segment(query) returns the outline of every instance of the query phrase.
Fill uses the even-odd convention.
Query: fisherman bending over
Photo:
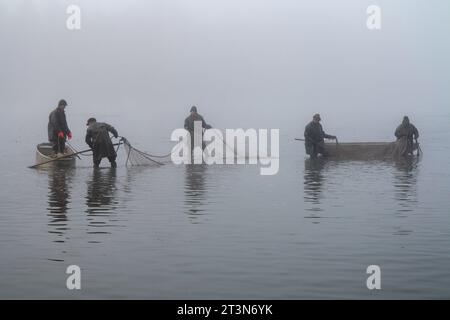
[[[323,156],[327,156],[328,155],[324,147],[324,139],[332,139],[336,140],[338,138],[335,136],[326,134],[323,130],[322,126],[320,123],[321,119],[319,114],[315,114],[312,121],[305,127],[304,138],[305,136],[305,145],[306,153],[312,158],[316,158],[319,153]]]
[[[196,106],[192,106],[190,110],[190,115],[185,119],[184,124],[184,128],[190,133],[191,141],[191,150],[195,149],[194,148],[194,124],[196,121],[200,121],[202,129],[210,129],[212,127],[206,123],[204,119],[201,115],[197,113],[197,109]],[[202,146],[203,150],[205,148],[205,144],[202,138]],[[202,131],[202,137],[203,135],[203,130]]]
[[[403,156],[408,155],[412,155],[414,150],[417,148],[418,144],[419,133],[416,127],[410,122],[408,117],[404,116],[402,123],[397,128],[395,131],[395,135],[399,143],[403,144],[401,155]],[[415,144],[414,141],[412,141],[415,140]]]
[[[72,138],[72,134],[68,127],[66,119],[65,110],[67,103],[65,100],[60,100],[56,109],[51,112],[49,116],[48,131],[48,140],[52,143],[54,152],[56,156],[60,157],[64,154],[65,148],[66,138],[70,139]]]
[[[87,122],[87,127],[88,125],[85,141],[93,151],[93,159],[94,167],[98,168],[103,157],[107,157],[111,164],[112,169],[117,167],[116,160],[117,155],[110,137],[108,133],[112,133],[115,138],[119,137],[118,136],[118,132],[110,124],[97,122],[95,118],[90,118]]]

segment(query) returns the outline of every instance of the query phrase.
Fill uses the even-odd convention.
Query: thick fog
[[[173,129],[181,127],[190,107],[196,105],[209,124],[219,128],[280,128],[281,139],[291,139],[302,135],[304,126],[316,112],[321,113],[325,129],[343,141],[360,140],[392,140],[394,128],[406,113],[419,128],[423,117],[449,115],[450,97],[450,5],[449,1],[335,0],[306,1],[292,0],[139,0],[0,0],[0,104],[2,113],[1,130],[3,139],[33,145],[46,140],[48,114],[62,97],[68,101],[67,117],[77,145],[83,143],[86,119],[92,116],[115,125],[121,135],[149,145],[168,140]],[[71,3],[81,8],[81,30],[68,30],[66,9]],[[381,7],[381,30],[369,30],[366,25],[368,6],[373,4]]]

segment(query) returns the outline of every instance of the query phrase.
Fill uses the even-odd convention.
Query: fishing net
[[[129,141],[125,138],[121,136],[121,141],[123,142],[126,155],[126,166],[130,165],[131,166],[158,166],[163,165],[171,161],[171,153],[164,155],[153,155],[137,149],[131,145]]]
[[[121,143],[123,143],[126,155],[126,166],[157,166],[166,164],[171,162],[172,154],[177,155],[177,157],[184,157],[183,153],[188,152],[187,158],[192,157],[191,159],[192,163],[201,163],[205,160],[211,157],[216,157],[217,148],[211,155],[211,150],[208,146],[211,142],[204,142],[204,149],[200,148],[199,159],[194,159],[196,152],[186,151],[191,149],[189,139],[184,139],[187,144],[178,144],[172,149],[171,153],[164,155],[154,155],[140,150],[132,146],[130,142],[125,138],[121,136]],[[219,136],[216,142],[216,147],[220,149],[223,154],[223,161],[225,164],[227,156],[233,159],[239,159],[242,161],[248,160],[252,158],[257,158],[257,154],[250,156],[249,154],[248,143],[246,143],[246,147],[242,150],[234,150],[234,140],[231,145]],[[197,137],[201,142],[202,136]]]

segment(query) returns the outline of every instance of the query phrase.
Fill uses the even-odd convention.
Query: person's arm
[[[118,138],[118,133],[115,128],[108,124],[106,124],[106,129],[110,132],[112,133],[115,138]]]
[[[58,135],[61,139],[65,139],[67,136],[69,140],[72,138],[72,134],[69,128],[68,127],[65,114],[64,111],[58,111],[56,115],[57,123],[57,128]]]
[[[330,135],[325,133],[323,130],[322,126],[320,126],[321,133],[323,137],[323,138],[327,139],[331,139],[335,140],[336,138],[336,136]]]
[[[306,142],[314,142],[311,136],[311,130],[309,125],[308,125],[306,126],[305,127],[304,135],[305,141]]]
[[[205,129],[211,129],[212,127],[212,126],[206,123],[203,117],[201,118],[202,120],[202,127]]]
[[[86,134],[85,141],[88,146],[92,149],[92,137],[91,130],[88,129]]]
[[[332,140],[336,139],[336,136],[331,135],[324,133],[323,134],[324,138],[329,139],[334,139]]]
[[[64,112],[60,112],[59,114],[60,118],[59,120],[60,124],[60,131],[64,132],[67,136],[70,132],[70,129],[68,127],[65,113]]]
[[[395,131],[395,136],[398,140],[399,139],[402,137],[401,129],[401,126],[398,126]]]
[[[55,133],[56,131],[57,135],[61,130],[60,123],[57,112],[55,111],[54,111],[50,114],[49,119],[50,124],[51,122],[51,126],[53,129]]]
[[[415,140],[417,141],[418,137],[419,139],[419,134],[418,130],[414,125],[413,128],[413,135]]]

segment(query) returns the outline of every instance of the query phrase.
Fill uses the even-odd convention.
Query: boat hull
[[[391,142],[360,142],[356,143],[325,143],[325,148],[330,158],[344,159],[367,160],[380,160],[387,159],[392,157],[392,152],[395,143]]]
[[[58,160],[47,163],[44,163],[55,159],[54,153],[52,149],[52,145],[49,143],[42,143],[36,146],[36,164],[42,164],[42,166],[52,166],[57,165],[70,166],[74,166],[76,162],[75,156],[66,157]],[[64,154],[73,154],[76,152],[68,146],[66,146]]]

